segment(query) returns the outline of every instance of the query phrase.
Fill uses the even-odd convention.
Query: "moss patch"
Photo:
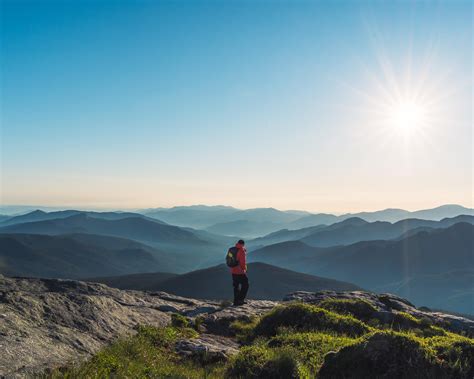
[[[156,328],[142,325],[135,336],[121,339],[96,354],[87,362],[81,365],[64,369],[59,369],[45,376],[53,378],[107,378],[111,377],[124,378],[143,378],[147,377],[172,378],[222,378],[224,365],[209,365],[203,366],[196,362],[184,359],[174,352],[174,344],[178,339],[196,337],[195,330],[184,328],[179,329],[174,327]]]
[[[327,299],[319,303],[318,307],[326,309],[330,311],[335,312],[341,314],[348,314],[353,316],[360,320],[367,321],[373,318],[377,310],[374,306],[367,301],[362,299]]]
[[[189,326],[189,322],[187,318],[182,315],[177,313],[173,313],[171,316],[171,325],[178,328],[188,327]]]
[[[443,378],[446,373],[430,350],[425,348],[419,340],[403,334],[391,331],[381,331],[366,336],[358,343],[342,348],[338,353],[327,355],[319,374],[320,378],[366,377],[370,373],[370,377],[409,378]]]
[[[429,346],[444,365],[450,368],[453,377],[464,378],[474,378],[474,340],[452,333],[446,333],[446,336],[439,336],[431,338],[425,340],[427,346]]]
[[[307,332],[305,333],[291,333],[281,334],[269,340],[268,346],[272,348],[280,348],[285,347],[294,349],[299,360],[304,363],[308,371],[314,377],[323,363],[325,355],[330,352],[336,352],[345,347],[357,343],[358,339],[318,332]]]
[[[300,362],[295,351],[290,349],[270,349],[263,345],[243,347],[240,353],[230,363],[225,375],[231,378],[279,378],[283,379],[288,378],[300,378],[309,377],[305,367]]]
[[[295,303],[285,306],[279,306],[260,319],[254,330],[255,336],[265,336],[267,337],[276,335],[281,328],[289,328],[299,331],[328,331],[339,334],[350,336],[359,336],[368,332],[372,329],[362,322],[352,316],[346,315],[340,315],[315,306],[301,303]]]

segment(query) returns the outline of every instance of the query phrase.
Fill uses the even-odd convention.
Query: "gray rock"
[[[217,305],[207,305],[203,306],[197,306],[196,308],[186,311],[182,314],[188,317],[195,317],[199,316],[203,314],[208,314],[216,312],[221,309],[221,307]]]
[[[231,323],[238,320],[245,321],[249,321],[254,317],[259,316],[267,312],[279,304],[279,302],[262,300],[248,300],[248,303],[242,306],[229,306],[212,313],[205,315],[203,321],[203,325],[208,332],[219,335],[228,336],[232,335],[232,332],[229,327]]]
[[[162,292],[150,293],[135,291],[126,291],[110,288],[102,284],[67,280],[20,278],[9,278],[1,276],[0,281],[0,344],[2,348],[0,356],[0,376],[29,376],[33,373],[85,359],[108,343],[120,336],[135,333],[135,329],[138,324],[161,326],[170,323],[170,313],[197,314],[218,309],[217,302],[207,302],[179,297]]]
[[[161,311],[166,312],[179,313],[179,311],[176,307],[169,305],[161,305],[156,308],[157,309]]]
[[[0,377],[28,377],[43,370],[62,366],[86,359],[119,336],[135,333],[136,326],[140,324],[163,326],[170,323],[170,313],[179,313],[189,318],[199,317],[203,319],[202,329],[229,335],[228,328],[230,322],[239,319],[244,320],[262,314],[278,304],[270,301],[251,301],[245,306],[223,308],[219,302],[189,299],[162,292],[125,291],[108,287],[102,284],[67,280],[24,278],[9,278],[1,276],[0,281]],[[196,340],[182,341],[180,350],[192,354],[203,352],[212,359],[224,359],[235,352],[236,346],[231,340],[215,336],[205,335]]]
[[[94,353],[105,344],[121,335],[133,333],[137,324],[149,324],[159,326],[167,324],[170,319],[169,315],[153,308],[162,304],[162,300],[144,296],[139,293],[122,291],[109,288],[103,285],[64,280],[34,279],[18,279],[2,277],[0,281],[0,312],[2,316],[0,324],[0,344],[3,348],[0,357],[0,376],[29,376],[33,373],[47,368],[64,365],[72,361],[83,359]]]
[[[191,356],[200,360],[203,362],[213,362],[221,360],[226,360],[231,356],[238,353],[238,349],[239,345],[231,339],[220,336],[206,334],[202,334],[197,338],[182,340],[178,341],[176,345],[176,351],[182,355]]]

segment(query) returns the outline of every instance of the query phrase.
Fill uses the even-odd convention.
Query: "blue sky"
[[[472,5],[470,1],[367,2],[355,1],[2,1],[1,58],[2,89],[1,196],[2,204],[38,204],[59,206],[126,208],[196,204],[227,204],[239,207],[267,206],[338,212],[398,207],[416,209],[454,202],[472,207],[473,195],[472,82]]]

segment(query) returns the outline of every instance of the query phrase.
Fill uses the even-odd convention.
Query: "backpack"
[[[237,259],[237,255],[239,250],[237,247],[230,247],[226,256],[226,263],[228,267],[235,267],[239,265],[239,263]]]

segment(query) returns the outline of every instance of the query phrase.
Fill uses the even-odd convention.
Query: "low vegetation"
[[[174,348],[176,341],[195,337],[199,332],[188,327],[189,321],[180,315],[173,316],[172,326],[164,328],[140,327],[135,336],[120,340],[100,352],[87,362],[79,366],[57,371],[48,376],[98,378],[109,377],[223,378],[336,378],[353,377],[357,378],[378,377],[415,378],[474,378],[474,339],[446,331],[426,320],[421,320],[404,313],[397,313],[388,324],[381,319],[372,305],[366,302],[357,300],[327,300],[316,306],[300,303],[293,303],[277,307],[261,317],[246,322],[236,321],[230,327],[242,346],[238,354],[228,360],[211,364],[178,355]]]
[[[334,332],[345,335],[352,336],[359,336],[370,331],[370,327],[350,315],[341,315],[312,305],[295,303],[289,305],[277,307],[261,319],[256,326],[254,332],[256,336],[265,336],[267,337],[276,335],[281,330],[288,328],[299,331],[321,331]]]
[[[136,335],[121,339],[101,351],[84,364],[56,370],[44,377],[59,378],[108,378],[112,377],[121,378],[146,378],[150,377],[157,378],[221,378],[224,372],[224,367],[213,365],[202,365],[195,361],[184,359],[174,351],[174,345],[179,339],[196,337],[197,333],[194,329],[173,326],[162,328],[157,328],[146,326],[140,326]]]
[[[348,314],[353,316],[363,321],[367,321],[372,318],[375,312],[376,312],[376,308],[366,300],[358,299],[329,299],[324,300],[318,304],[318,307],[322,308],[341,314]]]

